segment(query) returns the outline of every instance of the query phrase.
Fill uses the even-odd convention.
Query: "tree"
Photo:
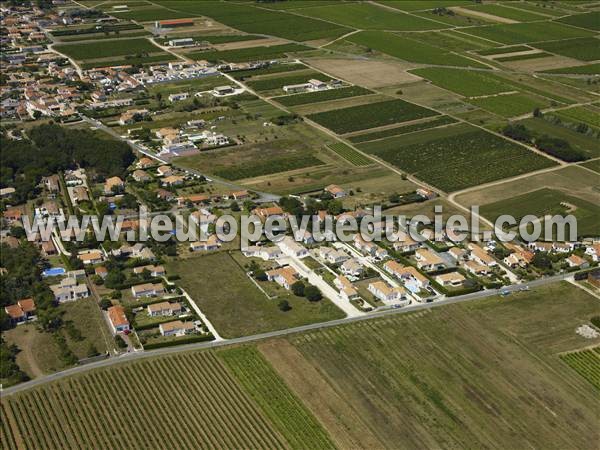
[[[108,298],[105,297],[101,299],[99,304],[101,308],[101,309],[106,310],[112,306],[112,301]]]
[[[279,301],[278,306],[281,311],[286,312],[292,309],[288,301],[284,299],[284,300]]]
[[[542,113],[540,109],[541,108],[535,108],[533,111],[533,117],[542,117]]]
[[[301,281],[296,281],[295,283],[291,285],[291,290],[294,294],[295,295],[301,297],[305,296],[305,286],[303,282]]]
[[[337,215],[343,212],[343,205],[341,201],[339,200],[332,200],[328,203],[327,210],[328,213],[333,215]]]
[[[124,349],[127,348],[127,344],[124,340],[120,335],[116,335],[114,339],[116,347],[120,349]]]
[[[119,289],[125,280],[125,277],[119,269],[115,268],[109,271],[105,279],[105,286],[111,289]]]
[[[532,260],[532,265],[537,268],[542,269],[551,269],[552,267],[552,262],[549,256],[546,252],[536,252]]]
[[[312,302],[320,301],[322,298],[322,293],[316,286],[310,285],[306,287],[304,291],[307,299]]]
[[[267,275],[265,271],[261,269],[257,269],[259,270],[254,271],[254,278],[260,281],[265,281],[268,279]]]
[[[241,209],[237,201],[232,201],[230,205],[231,212],[232,211],[237,212],[241,210]]]

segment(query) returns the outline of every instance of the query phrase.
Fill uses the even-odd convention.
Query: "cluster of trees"
[[[538,149],[550,155],[567,162],[575,162],[589,159],[588,156],[571,147],[570,143],[562,139],[548,136],[547,135],[537,136],[530,130],[522,124],[509,124],[502,131],[504,135],[518,141],[534,145]]]
[[[294,197],[284,197],[279,200],[279,204],[284,211],[295,216],[308,215],[316,215],[319,210],[325,210],[330,214],[337,215],[343,212],[344,210],[341,200],[335,199],[332,198],[331,194],[325,193],[319,202],[314,199],[307,199],[305,203]]]
[[[16,188],[15,201],[21,202],[34,197],[36,186],[43,176],[47,176],[62,170],[73,169],[79,166],[93,170],[99,177],[124,176],[127,168],[136,158],[128,145],[119,141],[100,138],[88,130],[68,129],[55,124],[44,124],[31,129],[27,132],[31,140],[13,141],[4,136],[0,137],[0,145],[4,151],[0,166],[0,183],[2,187],[10,185]]]
[[[5,342],[3,336],[0,340],[0,378],[2,381],[4,386],[8,386],[16,384],[20,382],[27,381],[29,378],[19,367],[16,362],[16,356],[20,350],[16,345],[9,345]]]

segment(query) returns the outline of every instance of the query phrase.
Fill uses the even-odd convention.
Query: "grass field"
[[[520,93],[512,93],[514,94],[501,95],[489,97],[470,99],[469,103],[493,113],[508,118],[519,116],[533,112],[537,108],[544,108],[550,106],[549,102],[544,101],[543,99]]]
[[[211,352],[186,354],[123,365],[106,370],[93,371],[81,376],[72,377],[2,401],[3,421],[13,425],[11,440],[3,439],[3,448],[159,448],[173,446],[180,448],[281,448],[288,445],[286,441],[257,405],[246,393],[220,359]],[[115,415],[115,405],[120,405],[123,414]]]
[[[502,47],[498,47],[482,50],[477,51],[477,54],[484,56],[487,56],[501,54],[517,52],[528,51],[532,50],[532,48],[528,46],[524,45],[516,45],[514,46]]]
[[[244,271],[229,254],[221,252],[215,254],[174,261],[167,264],[167,273],[178,273],[181,277],[180,284],[196,302],[221,335],[228,338],[254,334],[339,318],[345,315],[326,299],[316,302],[310,302],[304,298],[288,295],[284,297],[293,309],[284,313],[277,307],[279,299],[268,299],[252,282],[246,275]]]
[[[445,191],[450,192],[543,168],[553,166],[553,162],[530,151],[521,146],[469,125],[461,124],[452,126],[424,131],[358,145],[360,150],[372,154]]]
[[[141,8],[139,9],[135,9],[125,12],[115,12],[111,11],[110,14],[121,19],[136,20],[134,21],[141,22],[186,18],[190,17],[189,15],[179,12],[164,8]]]
[[[577,237],[594,236],[598,233],[598,219],[600,215],[600,207],[584,200],[559,190],[547,188],[542,188],[537,190],[503,200],[488,204],[481,205],[480,211],[483,216],[493,221],[500,215],[508,214],[516,218],[518,223],[523,216],[530,214],[541,218],[546,215],[560,215],[573,214],[577,220]]]
[[[525,22],[542,20],[547,19],[547,17],[531,12],[515,9],[498,4],[483,4],[464,8],[467,10],[471,10],[476,12],[480,12],[503,18],[514,20],[520,22]]]
[[[472,4],[472,2],[468,0],[382,0],[378,2],[403,11],[407,11],[409,12],[414,11],[427,10],[441,7],[460,6],[464,6]]]
[[[544,41],[589,37],[593,36],[592,32],[586,30],[578,29],[565,25],[554,22],[536,22],[532,23],[505,24],[468,28],[461,31],[470,34],[504,44],[520,44]]]
[[[594,349],[572,352],[561,355],[561,359],[571,367],[584,378],[590,382],[593,386],[600,390],[600,347],[595,347]]]
[[[295,106],[313,103],[346,98],[372,94],[374,92],[356,85],[351,87],[347,87],[332,89],[324,91],[311,92],[302,94],[297,94],[272,98],[276,101],[285,106]]]
[[[354,448],[496,448],[500,442],[502,448],[594,448],[596,441],[597,396],[593,387],[560,361],[556,353],[581,347],[594,343],[576,335],[575,328],[599,311],[598,303],[588,294],[566,283],[537,289],[528,293],[518,293],[505,299],[495,298],[404,315],[290,337],[291,349],[279,344],[263,353],[295,392],[307,391],[306,384],[319,392],[320,402],[305,394],[315,416],[330,424],[328,429],[341,428],[349,414],[356,414],[358,425],[369,430],[356,437]],[[311,375],[307,378],[297,373],[297,367]],[[369,445],[359,439],[369,439]]]
[[[467,67],[487,67],[478,62],[459,55],[454,54],[445,49],[431,45],[412,39],[406,34],[401,36],[395,34],[378,31],[365,31],[350,36],[345,39],[348,41],[378,51],[397,58],[417,63]]]
[[[456,123],[456,120],[447,116],[441,116],[425,122],[420,122],[415,124],[402,126],[374,132],[360,134],[348,137],[348,140],[354,143],[360,143],[406,134],[451,124]]]
[[[356,106],[313,114],[308,116],[309,119],[339,134],[340,134],[413,120],[436,115],[437,113],[429,109],[398,99]]]
[[[187,53],[186,56],[197,60],[237,62],[257,61],[284,58],[290,53],[310,50],[310,48],[303,45],[290,43],[279,45],[254,47],[239,49],[219,51],[208,51]]]
[[[269,419],[276,425],[292,448],[328,449],[333,447],[332,443],[324,429],[302,403],[287,387],[281,378],[272,368],[261,353],[253,347],[239,347],[222,351],[218,353],[248,394],[261,408]]]
[[[312,155],[296,155],[292,156],[287,156],[275,157],[268,160],[256,161],[252,164],[246,164],[242,166],[218,169],[213,171],[215,175],[230,180],[237,180],[293,170],[302,168],[322,165],[324,162]]]
[[[592,110],[584,107],[575,107],[571,108],[565,109],[551,113],[567,121],[578,123],[584,123],[592,127],[600,128],[600,118],[597,111]]]
[[[578,27],[585,28],[596,31],[600,31],[600,11],[594,11],[587,13],[574,15],[561,18],[556,20],[560,22],[564,23]]]
[[[552,69],[544,71],[544,73],[559,74],[596,74],[600,73],[600,63],[595,63],[591,64],[571,67]]]
[[[361,154],[349,146],[343,143],[339,142],[334,144],[330,144],[328,148],[337,154],[341,156],[355,166],[364,166],[369,165],[374,163],[372,160]]]
[[[581,165],[596,172],[600,174],[600,159],[597,159],[597,160],[586,162]]]
[[[523,55],[519,55],[500,57],[495,58],[494,61],[499,62],[510,62],[528,60],[542,58],[550,57],[555,56],[545,52],[538,52],[540,53],[527,54]]]
[[[283,12],[254,7],[251,3],[241,4],[226,3],[215,1],[192,2],[185,0],[162,0],[155,2],[187,15],[200,15],[210,17],[230,27],[249,33],[267,34],[292,40],[303,41],[325,38],[336,38],[352,30],[342,26],[337,26],[321,20],[289,14]]]
[[[106,42],[99,42],[64,44],[59,44],[54,47],[56,50],[76,60],[87,60],[99,58],[104,58],[145,53],[165,53],[153,44],[148,39],[138,38],[133,39],[120,39],[117,45],[107,45]]]
[[[303,9],[302,14],[336,23],[342,25],[359,29],[367,30],[371,29],[380,30],[412,31],[442,29],[448,26],[422,18],[419,18],[402,13],[399,11],[395,13],[387,9],[374,4],[360,3],[352,3],[316,7]]]
[[[600,59],[600,47],[598,44],[598,39],[590,37],[588,38],[572,39],[560,41],[545,42],[536,44],[536,47],[549,52],[585,61],[594,61]]]

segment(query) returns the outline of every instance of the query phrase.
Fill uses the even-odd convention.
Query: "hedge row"
[[[214,336],[211,334],[206,335],[196,336],[191,336],[185,339],[152,343],[144,345],[145,350],[155,349],[174,346],[194,343],[214,340]]]

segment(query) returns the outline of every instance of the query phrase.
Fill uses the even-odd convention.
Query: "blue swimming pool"
[[[44,271],[42,273],[43,276],[48,277],[63,275],[66,272],[64,268],[60,267],[55,267],[57,268],[51,268]]]

